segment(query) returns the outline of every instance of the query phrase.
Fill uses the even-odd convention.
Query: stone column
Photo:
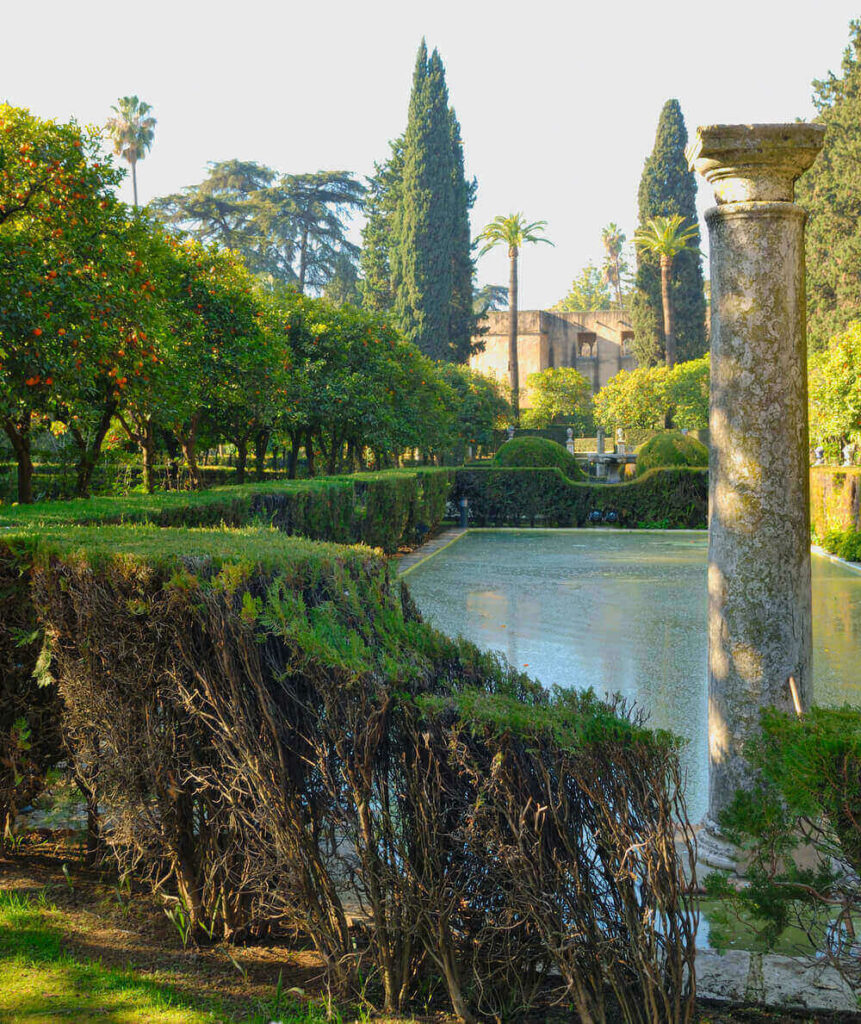
[[[804,211],[794,203],[794,181],[812,164],[822,144],[823,127],[799,123],[770,125],[719,125],[700,128],[688,152],[689,163],[712,184],[718,205],[706,212],[711,252],[711,360],[708,614],[709,646],[709,832],[738,789],[751,781],[742,748],[758,732],[760,710],[767,705],[793,711],[792,682],[804,708],[811,700],[811,608],[804,248]]]

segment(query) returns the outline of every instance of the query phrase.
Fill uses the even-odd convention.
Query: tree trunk
[[[288,459],[288,479],[296,479],[298,458],[300,446],[300,435],[298,431],[291,431],[290,436],[291,444]]]
[[[263,481],[265,478],[265,459],[271,435],[270,430],[260,430],[255,437],[255,476],[258,481]],[[277,457],[276,459],[276,469],[277,467]]]
[[[512,246],[509,251],[510,265],[509,294],[509,381],[511,390],[515,424],[519,423],[519,373],[517,344],[518,324],[518,269],[517,264],[518,252],[517,247]]]
[[[174,432],[165,428],[159,428],[159,433],[167,450],[169,458],[167,469],[167,482],[169,488],[175,488],[178,476],[178,465],[179,459],[182,449]]]
[[[132,176],[133,184],[134,208],[138,210],[138,193],[136,175],[136,161],[131,161]]]
[[[665,343],[665,353],[666,365],[671,368],[676,364],[676,347],[674,333],[673,310],[672,306],[671,287],[672,261],[670,257],[662,255],[660,260],[661,272],[661,288],[663,312]]]
[[[330,450],[328,457],[327,471],[329,476],[335,475],[337,470],[337,461],[342,442],[339,441],[337,431],[333,431]]]
[[[188,432],[184,434],[176,433],[188,466],[193,488],[197,490],[202,490],[202,478],[198,464],[196,454],[197,432],[200,417],[200,413],[195,413],[191,418]]]
[[[306,433],[305,443],[307,464],[309,477],[314,477],[315,475],[313,437],[312,433],[309,429]]]
[[[303,229],[300,245],[300,255],[298,282],[300,295],[304,293],[306,279],[307,263],[308,228]]]
[[[139,442],[143,457],[143,483],[147,493],[153,493],[155,486],[155,461],[156,455],[154,426],[151,419],[147,419],[144,432]]]
[[[245,484],[245,476],[248,452],[248,439],[243,437],[236,442],[237,451],[236,474],[236,484]]]
[[[118,414],[117,418],[131,441],[135,441],[141,449],[143,460],[143,484],[147,493],[153,493],[155,484],[155,461],[156,457],[155,436],[155,426],[150,416],[145,417],[141,429],[133,430],[128,421],[122,414]]]
[[[29,426],[23,427],[10,419],[5,419],[3,425],[4,431],[8,436],[16,458],[17,468],[17,480],[18,502],[22,504],[29,504],[33,502],[33,469],[31,445]]]
[[[91,488],[93,472],[100,456],[104,439],[109,429],[113,416],[117,409],[117,402],[110,402],[104,408],[92,439],[89,443],[77,427],[71,427],[70,432],[79,450],[79,458],[77,466],[76,496],[83,498],[89,497]]]

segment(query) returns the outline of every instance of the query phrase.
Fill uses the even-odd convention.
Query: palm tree
[[[135,96],[120,97],[117,104],[111,107],[115,115],[108,120],[106,127],[113,143],[115,153],[130,163],[132,172],[134,199],[134,207],[138,208],[138,197],[136,175],[136,165],[138,160],[144,158],[152,146],[156,119],[151,116],[152,107]]]
[[[498,245],[507,246],[510,263],[509,288],[509,377],[515,421],[519,420],[519,383],[517,339],[518,254],[524,244],[541,242],[553,245],[542,233],[548,222],[542,221],[527,223],[522,213],[513,213],[506,217],[499,215],[484,228],[476,239],[485,243],[480,252],[483,255]]]
[[[685,226],[685,218],[678,214],[667,217],[658,217],[650,219],[645,226],[635,233],[635,244],[641,249],[658,255],[660,259],[666,366],[671,367],[676,363],[676,349],[674,331],[674,321],[671,290],[673,261],[679,254],[686,251],[699,254],[700,250],[692,242],[699,235],[696,224]]]
[[[619,310],[623,308],[621,285],[622,276],[627,269],[627,264],[622,255],[623,247],[627,237],[615,223],[611,223],[602,230],[602,239],[606,254],[603,267],[603,280],[614,289]]]

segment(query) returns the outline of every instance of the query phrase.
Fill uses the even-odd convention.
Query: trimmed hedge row
[[[455,470],[430,468],[369,473],[299,481],[283,481],[214,488],[200,492],[167,492],[126,497],[101,497],[0,508],[0,528],[39,528],[67,525],[146,523],[162,527],[244,526],[267,521],[285,533],[336,543],[363,543],[394,554],[400,546],[412,546],[439,525],[445,513],[446,501],[454,479]]]
[[[654,468],[631,482],[613,485],[573,482],[557,469],[523,469],[467,468],[456,471],[455,499],[468,498],[470,523],[477,526],[520,526],[581,527],[610,521],[622,527],[706,528],[708,513],[708,470],[695,468]],[[597,515],[597,523],[589,517]]]
[[[448,994],[451,1011],[468,1020],[523,1016],[540,1001],[575,1003],[584,1019],[687,1023],[693,1019],[696,910],[682,882],[693,861],[693,838],[684,813],[677,739],[645,728],[639,716],[620,703],[569,690],[551,694],[493,654],[438,633],[422,619],[380,555],[361,547],[346,548],[289,537],[274,529],[200,530],[104,525],[15,532],[0,538],[0,591],[24,588],[46,640],[40,656],[43,690],[62,706],[70,759],[110,825],[101,837],[123,870],[182,901],[195,938],[234,941],[272,933],[318,951],[330,990],[371,1001],[389,1014],[414,1009],[430,990]],[[366,494],[381,514],[410,515],[406,487]],[[349,920],[355,906],[366,908],[367,917]],[[442,484],[426,500],[441,505]]]
[[[810,473],[811,526],[816,537],[822,541],[829,533],[838,532],[845,533],[861,531],[861,468],[812,467]]]

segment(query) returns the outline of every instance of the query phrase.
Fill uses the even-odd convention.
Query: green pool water
[[[695,822],[705,814],[707,799],[707,694],[706,583],[707,539],[705,533],[655,533],[602,530],[487,530],[471,532],[409,573],[406,580],[419,608],[430,621],[450,635],[461,634],[485,648],[498,650],[545,684],[622,693],[649,711],[652,724],[671,729],[690,740],[684,754],[689,816]],[[813,562],[814,687],[817,704],[861,703],[861,575],[816,556]]]

